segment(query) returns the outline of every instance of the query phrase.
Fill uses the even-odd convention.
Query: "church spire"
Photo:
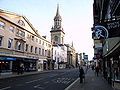
[[[59,14],[59,4],[57,4],[57,9],[56,16],[60,15]]]
[[[56,22],[57,20],[61,21],[62,19],[59,12],[59,4],[57,4],[57,10],[56,15],[54,19]]]

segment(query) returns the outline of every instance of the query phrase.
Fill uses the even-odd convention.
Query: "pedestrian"
[[[99,73],[99,68],[100,67],[96,66],[95,71],[95,72],[98,77]]]
[[[20,67],[20,73],[23,74],[24,72],[24,64],[21,64]]]
[[[83,79],[85,79],[85,75],[84,71],[82,67],[79,67],[79,71],[80,83],[83,83]]]
[[[92,65],[92,70],[94,70],[94,65]]]

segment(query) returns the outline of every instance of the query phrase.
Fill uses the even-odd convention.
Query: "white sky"
[[[62,24],[65,34],[65,43],[70,44],[71,44],[73,40],[73,44],[76,50],[76,52],[81,53],[85,52],[88,56],[90,61],[92,59],[93,55],[93,44],[91,28],[93,25],[93,4],[93,0],[0,0],[0,9],[1,9],[12,12],[22,15],[26,16],[33,25],[39,32],[41,36],[46,35],[47,35],[48,40],[50,41],[50,32],[51,28],[54,24],[54,16],[56,15],[57,5],[58,4],[59,4],[59,8],[60,14],[62,18]]]

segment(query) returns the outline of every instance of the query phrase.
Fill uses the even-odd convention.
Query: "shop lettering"
[[[118,21],[116,22],[107,23],[107,28],[110,29],[119,28],[120,26],[120,22]]]

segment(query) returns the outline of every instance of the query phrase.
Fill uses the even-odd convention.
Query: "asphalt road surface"
[[[79,71],[77,70],[79,69],[65,69],[61,70],[56,70],[48,72],[35,74],[36,75],[32,75],[17,77],[6,79],[0,80],[0,90],[64,90],[66,88],[78,78]]]

